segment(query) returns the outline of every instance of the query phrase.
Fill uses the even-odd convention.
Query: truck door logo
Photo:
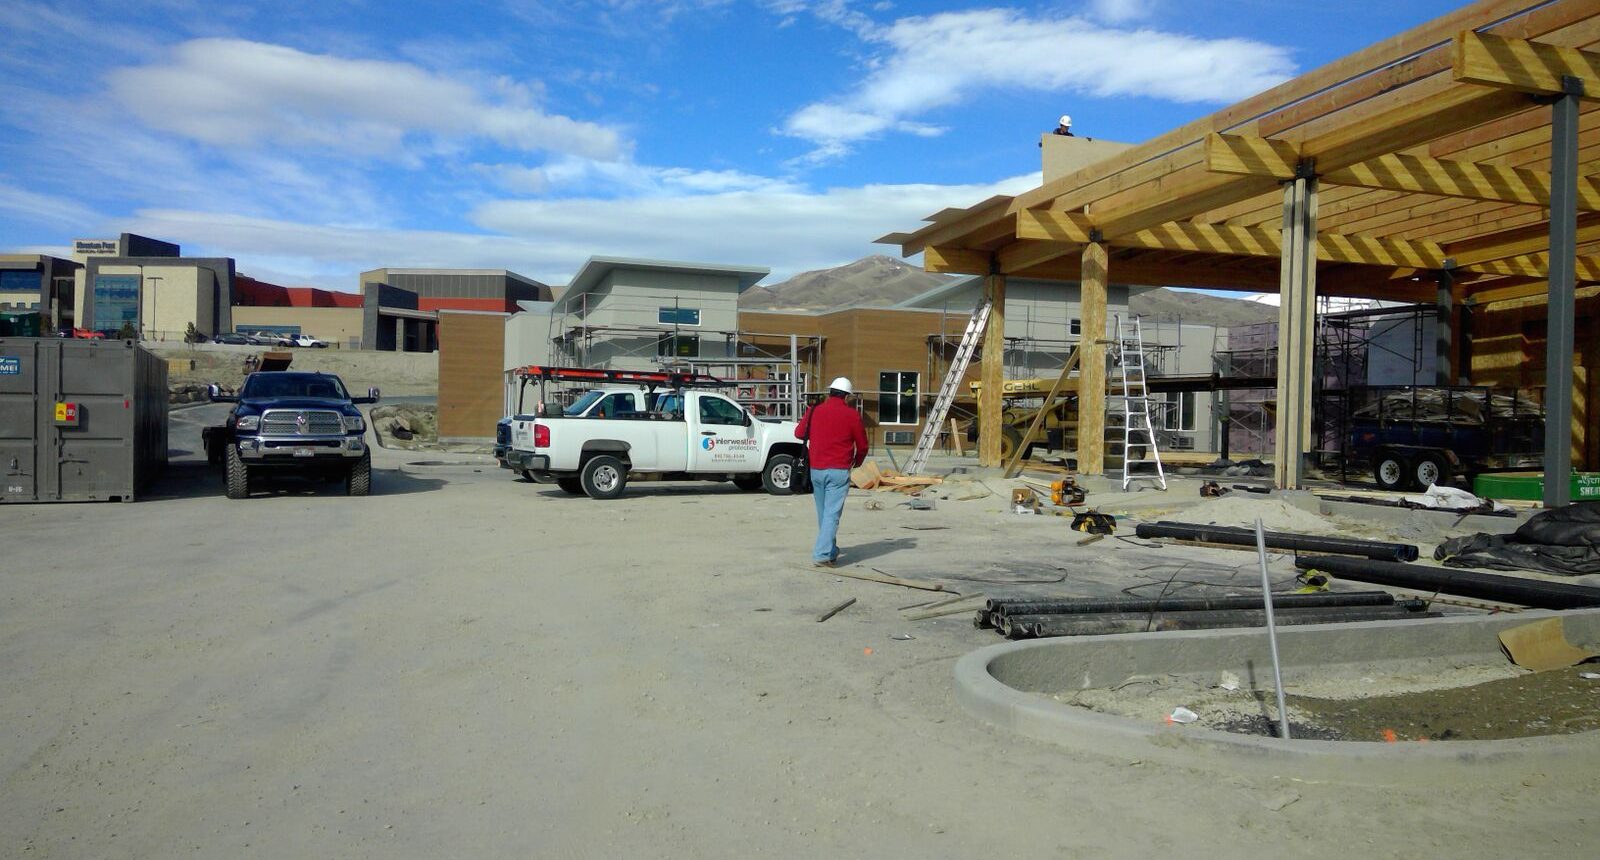
[[[715,437],[703,437],[701,444],[704,450],[710,451],[714,449],[716,441]]]

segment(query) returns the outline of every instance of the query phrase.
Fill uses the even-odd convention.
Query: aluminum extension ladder
[[[1117,357],[1121,377],[1123,409],[1122,440],[1123,471],[1122,488],[1126,492],[1131,482],[1138,480],[1154,481],[1163,490],[1168,489],[1151,419],[1141,322],[1137,315],[1125,323],[1120,314],[1115,317],[1117,332]],[[1154,472],[1134,472],[1135,466],[1154,465]],[[1146,454],[1134,460],[1133,453],[1137,448]]]
[[[914,476],[920,474],[935,445],[974,353],[986,328],[993,304],[991,297],[984,295],[974,310],[919,437],[914,450],[904,469],[904,474]]]

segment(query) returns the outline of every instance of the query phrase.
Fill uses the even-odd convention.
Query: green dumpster
[[[41,315],[37,312],[9,312],[0,314],[0,336],[25,337],[43,337]]]
[[[1474,480],[1473,487],[1475,494],[1481,497],[1496,499],[1517,499],[1539,501],[1543,499],[1543,474],[1536,472],[1481,473]],[[1600,501],[1600,473],[1574,473],[1572,479],[1570,498],[1574,501]]]

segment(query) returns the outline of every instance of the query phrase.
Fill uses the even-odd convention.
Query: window
[[[618,393],[607,396],[595,414],[601,417],[612,418],[624,413],[633,413],[636,409],[634,395],[630,393]]]
[[[1069,328],[1071,336],[1081,336],[1081,319],[1077,318],[1072,318],[1069,322]]]
[[[689,335],[666,333],[661,335],[658,341],[657,357],[699,358],[700,353],[700,339],[698,335]]]
[[[0,292],[37,292],[41,290],[42,274],[36,270],[20,270],[2,269],[0,273]]]
[[[665,325],[682,325],[699,326],[701,322],[701,312],[699,308],[661,307],[658,310],[658,322]]]
[[[744,425],[744,412],[738,407],[732,403],[719,397],[703,396],[698,401],[699,416],[701,424],[726,425]]]
[[[1177,432],[1191,432],[1195,430],[1196,392],[1171,392],[1167,394],[1160,410],[1160,423],[1165,430]]]
[[[880,383],[878,393],[878,424],[915,424],[919,421],[918,410],[918,392],[919,374],[916,372],[880,371]]]

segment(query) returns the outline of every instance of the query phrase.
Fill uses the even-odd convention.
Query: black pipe
[[[1167,612],[1264,608],[1263,598],[1258,594],[1252,595],[1223,595],[1208,597],[1124,598],[1082,598],[1055,600],[990,599],[986,602],[986,611],[991,616],[1081,614],[1117,612]],[[1373,606],[1392,605],[1395,601],[1393,594],[1381,591],[1327,592],[1274,594],[1274,607]],[[991,621],[978,627],[993,626]]]
[[[1406,564],[1331,556],[1310,556],[1296,559],[1297,568],[1322,570],[1342,578],[1426,592],[1440,592],[1452,595],[1546,609],[1570,609],[1600,606],[1600,588],[1482,573],[1428,565]]]
[[[988,608],[977,610],[973,620],[974,627],[978,629],[988,629],[995,628],[994,617]]]
[[[1415,561],[1418,557],[1418,548],[1414,545],[1268,531],[1265,535],[1266,547],[1299,551],[1356,555],[1378,560],[1399,561]],[[1141,538],[1164,537],[1252,547],[1256,547],[1256,536],[1253,529],[1168,522],[1138,524],[1135,534]]]
[[[1150,616],[1140,613],[1110,613],[1085,616],[1019,616],[1011,620],[1012,631],[1007,638],[1015,639],[1062,636],[1092,635],[1228,628],[1248,628],[1265,626],[1265,610],[1222,610]],[[1275,612],[1275,625],[1282,626],[1438,617],[1439,613],[1420,611],[1422,601],[1416,601],[1417,606],[1408,605],[1301,609]]]

